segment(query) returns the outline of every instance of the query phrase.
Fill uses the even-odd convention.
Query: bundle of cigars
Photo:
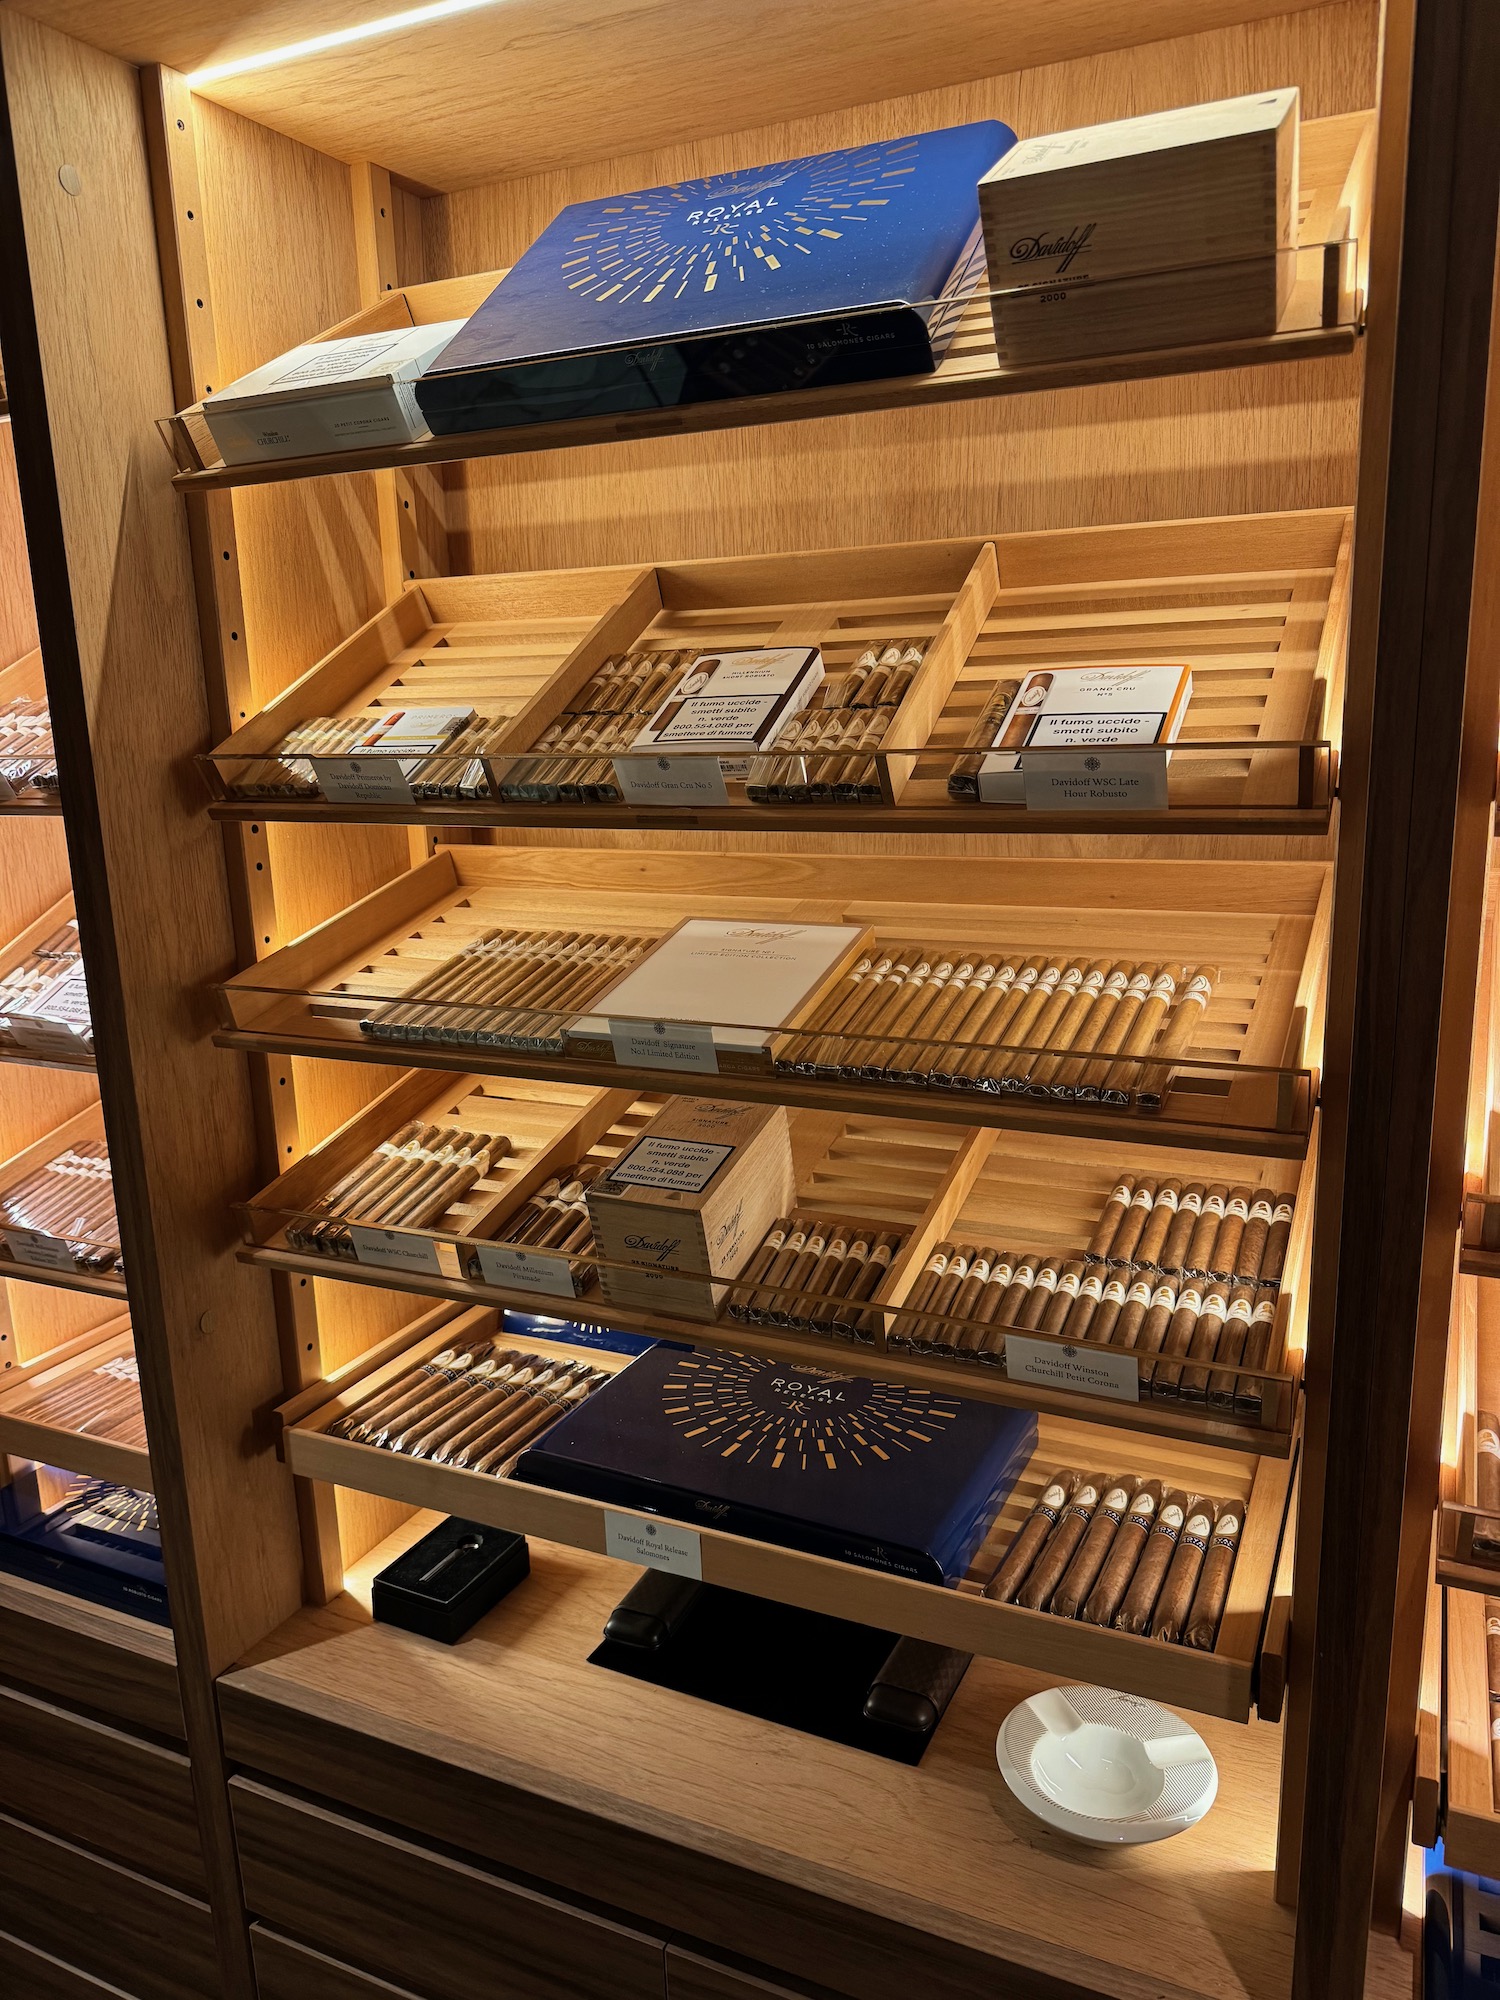
[[[745,787],[753,803],[879,803],[883,795],[877,754],[926,654],[926,641],[894,640],[862,650],[848,674],[826,676],[807,706],[778,733],[771,752],[753,760]]]
[[[1020,680],[1009,679],[998,682],[987,698],[981,711],[967,734],[962,754],[955,760],[946,783],[949,795],[956,800],[977,801],[979,797],[979,776],[982,763],[994,747],[1000,727],[1021,688]]]
[[[872,1345],[880,1315],[866,1304],[875,1296],[909,1232],[837,1217],[798,1211],[777,1220],[734,1285],[728,1308],[731,1317],[749,1324],[808,1331]]]
[[[29,952],[25,959],[0,977],[0,1047],[17,1047],[17,1039],[10,1025],[12,1017],[45,1014],[44,997],[81,968],[82,959],[76,918],[70,918]],[[90,1039],[90,1030],[85,1026],[78,1031],[84,1040]]]
[[[1142,1357],[1141,1394],[1258,1411],[1264,1395],[1258,1372],[1272,1368],[1278,1301],[1294,1213],[1293,1197],[1261,1188],[1130,1176],[1113,1188],[1087,1246],[1076,1251],[1042,1254],[959,1241],[943,1241],[931,1252],[888,1337],[890,1347],[957,1356],[1003,1367],[1006,1332],[1042,1332],[1066,1341],[1133,1351]]]
[[[104,1140],[79,1140],[0,1194],[0,1228],[41,1234],[62,1242],[78,1270],[102,1273],[122,1270],[116,1213],[108,1151]]]
[[[1474,1561],[1483,1566],[1500,1566],[1500,1415],[1481,1409],[1476,1414],[1475,1513],[1471,1552]]]
[[[50,1383],[6,1406],[8,1414],[80,1435],[96,1437],[145,1450],[147,1441],[140,1395],[138,1366],[132,1355],[108,1360],[97,1368]]]
[[[556,1360],[480,1341],[442,1351],[397,1376],[340,1417],[329,1428],[330,1435],[463,1470],[499,1475],[515,1454],[611,1378],[608,1373],[576,1360]]]
[[[1129,1474],[1097,1475],[1058,1469],[1008,1548],[985,1594],[996,1601],[1204,1651],[1214,1650],[1244,1525],[1244,1504],[1173,1489],[1162,1480]]]
[[[564,1048],[568,1025],[596,994],[632,967],[657,941],[656,937],[558,929],[541,931],[506,928],[486,931],[418,983],[400,1001],[387,1004],[359,1021],[360,1031],[374,1039],[556,1053]]]
[[[626,753],[657,708],[670,696],[699,652],[696,648],[678,651],[638,651],[612,657],[567,704],[524,756],[511,763],[499,781],[499,797],[506,803],[556,804],[617,803],[624,798],[613,768],[613,756]]]
[[[374,754],[397,757],[414,799],[482,800],[491,797],[484,758],[499,747],[513,717],[481,717],[469,711],[418,711],[440,716],[435,737],[415,747],[390,732],[392,721],[406,711],[376,707],[343,717],[314,717],[297,724],[264,756],[239,758],[224,775],[227,788],[235,795],[252,798],[318,798],[323,794],[313,760]]]
[[[0,777],[12,792],[20,793],[29,789],[50,793],[58,791],[58,777],[48,705],[45,699],[19,698],[0,709]]]
[[[593,1230],[587,1207],[587,1189],[605,1166],[605,1162],[584,1158],[552,1176],[497,1226],[489,1240],[500,1246],[567,1257],[588,1258],[594,1250]],[[575,1293],[582,1293],[592,1280],[593,1272],[580,1265],[571,1267]],[[469,1251],[465,1259],[466,1275],[477,1280],[484,1277],[477,1249]]]
[[[1216,967],[987,953],[970,945],[887,945],[861,959],[823,996],[813,1016],[785,1038],[775,1065],[782,1074],[873,1083],[1023,1095],[1055,1101],[1160,1109],[1171,1079],[1170,1060],[1190,1055],[1220,973]]]
[[[303,1252],[352,1259],[356,1254],[350,1228],[357,1225],[418,1230],[432,1226],[511,1153],[509,1137],[487,1135],[413,1120],[379,1145],[286,1227],[287,1243]]]

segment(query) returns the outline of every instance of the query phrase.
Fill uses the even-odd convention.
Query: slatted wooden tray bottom
[[[1283,1456],[1291,1449],[1305,1324],[1305,1282],[1312,1208],[1312,1155],[1302,1168],[1203,1153],[1173,1152],[794,1110],[790,1117],[798,1204],[804,1212],[844,1216],[903,1231],[906,1239],[871,1304],[898,1307],[908,1298],[934,1245],[945,1238],[1048,1253],[1075,1252],[1088,1242],[1111,1188],[1123,1175],[1254,1186],[1298,1199],[1266,1374],[1240,1384],[1259,1391],[1260,1413],[1147,1396],[1137,1403],[1010,1381],[1001,1367],[887,1346],[902,1322],[884,1316],[866,1347],[812,1332],[743,1324],[725,1310],[713,1325],[605,1302],[589,1262],[574,1259],[580,1295],[493,1285],[464,1274],[473,1244],[505,1237],[502,1223],[540,1183],[584,1157],[612,1160],[656,1108],[627,1095],[414,1071],[243,1207],[247,1261],[309,1277],[330,1278],[464,1303],[506,1306],[854,1373],[1105,1422],[1113,1426]],[[410,1119],[510,1135],[517,1150],[428,1230],[394,1232],[394,1244],[373,1246],[377,1262],[317,1253],[288,1240],[288,1226],[316,1208],[318,1194]]]
[[[888,804],[666,808],[419,802],[409,807],[332,806],[320,799],[221,799],[214,809],[224,816],[580,826],[664,825],[971,830],[1026,827],[1315,832],[1328,825],[1331,772],[1311,747],[1340,717],[1347,623],[1349,515],[1336,510],[994,537],[999,589],[987,581],[952,637],[951,658],[928,655],[933,680],[914,686],[886,744],[927,746],[923,758],[887,757]],[[935,542],[806,554],[550,573],[433,579],[412,586],[203,761],[231,793],[297,722],[385,706],[470,705],[488,719],[512,718],[515,748],[528,746],[602,660],[625,649],[675,650],[816,642],[832,672],[847,668],[866,646],[939,637],[984,543]],[[1140,814],[1044,813],[951,800],[946,777],[998,681],[1041,667],[1185,660],[1194,673],[1193,697],[1168,775],[1168,806]],[[1255,743],[1308,745],[1304,760],[1295,749],[1254,751]]]
[[[1291,1462],[1104,1430],[1093,1424],[1043,1417],[1038,1449],[1003,1510],[974,1569],[986,1577],[1059,1465],[1164,1476],[1177,1486],[1246,1504],[1245,1529],[1215,1650],[1206,1653],[991,1602],[969,1584],[951,1591],[705,1529],[700,1530],[703,1580],[977,1653],[1235,1720],[1248,1721],[1286,1516]],[[504,1478],[453,1469],[326,1434],[338,1416],[405,1370],[456,1342],[495,1336],[500,1326],[497,1312],[439,1308],[393,1339],[283,1407],[285,1456],[294,1474],[605,1554],[605,1506]],[[625,1365],[624,1358],[558,1344],[549,1351],[611,1369]]]
[[[1313,1081],[1303,1068],[1305,1024],[1320,1017],[1326,953],[1328,874],[1323,863],[1143,862],[791,855],[458,846],[444,849],[301,939],[271,954],[221,987],[225,1046],[642,1088],[684,1087],[681,1076],[574,1057],[397,1044],[360,1033],[359,1017],[404,993],[490,926],[577,926],[581,931],[662,935],[685,916],[754,921],[869,924],[880,938],[1217,966],[1219,976],[1191,1059],[1212,1069],[1176,1069],[1161,1113],[1113,1111],[1007,1096],[843,1083],[739,1071],[693,1079],[694,1094],[993,1127],[1199,1146],[1297,1159],[1307,1152]]]
[[[134,1348],[128,1315],[121,1315],[7,1372],[0,1388],[0,1453],[37,1460],[70,1471],[148,1491],[154,1490],[148,1451],[102,1437],[76,1432],[22,1413],[19,1406],[30,1401],[39,1391],[86,1375],[108,1362],[133,1356]]]

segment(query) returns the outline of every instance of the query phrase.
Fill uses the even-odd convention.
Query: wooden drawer
[[[792,1987],[747,1968],[734,1967],[708,1959],[677,1945],[669,1946],[666,1956],[666,2000],[818,2000],[827,1990],[800,1986]]]
[[[104,1607],[92,1605],[25,1579],[0,1575],[0,1680],[22,1683],[37,1692],[83,1708],[105,1711],[126,1725],[182,1741],[184,1732],[173,1640],[169,1631]]]
[[[27,1822],[91,1846],[104,1843],[140,1862],[152,1875],[181,1888],[202,1892],[206,1887],[187,1757],[13,1690],[0,1688],[0,1804]]]
[[[258,1923],[250,1929],[259,2000],[416,2000],[409,1990],[359,1971],[324,1954],[286,1938]]]
[[[221,1991],[210,1913],[203,1903],[0,1814],[0,1931],[104,1985],[103,1994],[122,1991],[135,2000],[208,2000]],[[69,2000],[94,1989],[61,1985],[55,1989]],[[33,1991],[0,1981],[0,1993]],[[0,1949],[0,1973],[7,1967]]]
[[[4,1933],[0,1933],[0,1993],[26,1994],[26,2000],[134,2000],[121,1987],[97,1979]]]
[[[560,1901],[247,1779],[234,1778],[230,1786],[247,1905],[253,1914],[285,1927],[342,1960],[353,1961],[432,2000],[662,2000],[664,1942]]]

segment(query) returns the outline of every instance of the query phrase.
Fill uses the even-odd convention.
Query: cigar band
[[[1211,996],[1212,982],[1202,973],[1195,975],[1184,990],[1182,997],[1183,1002],[1190,1000],[1206,1007]]]
[[[1034,1283],[1036,1275],[1036,1268],[1034,1260],[1023,1259],[1015,1268],[1012,1282],[1028,1287]]]
[[[1071,1297],[1079,1296],[1081,1282],[1079,1274],[1073,1273],[1064,1273],[1057,1281],[1055,1289],[1058,1293]]]
[[[1063,976],[1062,968],[1055,966],[1049,966],[1036,981],[1036,990],[1051,992],[1057,988]]]
[[[1226,1318],[1226,1325],[1242,1321],[1248,1326],[1252,1321],[1252,1310],[1251,1301],[1244,1299],[1237,1299],[1230,1304]]]
[[[1182,1311],[1191,1311],[1195,1314],[1201,1314],[1203,1310],[1202,1295],[1190,1287],[1184,1289],[1177,1298],[1177,1310]]]
[[[1097,996],[1102,989],[1104,981],[1104,975],[1099,972],[1091,972],[1082,980],[1080,991],[1092,997]]]
[[[1500,1742],[1500,1713],[1497,1713],[1492,1719],[1490,1727],[1491,1738],[1493,1742]]]
[[[1123,1280],[1117,1278],[1108,1280],[1103,1289],[1101,1301],[1116,1304],[1123,1304],[1126,1297],[1126,1288]]]
[[[1183,1524],[1185,1510],[1179,1505],[1174,1503],[1164,1508],[1153,1532],[1173,1536],[1179,1532]]]
[[[1128,1508],[1130,1497],[1128,1489],[1122,1486],[1117,1486],[1110,1489],[1103,1501],[1101,1511],[1117,1523]]]
[[[1486,1617],[1486,1633],[1487,1637],[1493,1636],[1500,1637],[1500,1614],[1492,1614]]]
[[[1134,1191],[1132,1185],[1128,1182],[1122,1182],[1115,1187],[1108,1198],[1109,1202],[1119,1202],[1127,1206],[1129,1205]]]
[[[1223,1218],[1225,1211],[1224,1201],[1223,1197],[1216,1195],[1205,1196],[1200,1213],[1219,1219]]]
[[[1028,989],[1036,984],[1039,974],[1039,968],[1029,967],[1020,968],[1012,976],[1012,985],[1022,989]]]
[[[1492,1428],[1486,1427],[1478,1431],[1477,1440],[1477,1449],[1479,1453],[1494,1456],[1500,1456],[1500,1437]]]
[[[1278,1204],[1274,1212],[1273,1223],[1291,1223],[1294,1211],[1294,1204],[1290,1200]]]
[[[1204,1316],[1212,1315],[1222,1320],[1228,1317],[1228,1301],[1224,1291],[1214,1291],[1206,1294],[1201,1310]]]
[[[1208,1516],[1202,1513],[1195,1513],[1188,1520],[1184,1529],[1182,1539],[1190,1545],[1199,1549],[1203,1549],[1211,1532],[1212,1524]]]
[[[1252,1324],[1262,1324],[1274,1318],[1275,1310],[1275,1303],[1271,1300],[1264,1300],[1257,1304],[1250,1316]]]
[[[955,1254],[949,1263],[948,1274],[961,1279],[966,1275],[968,1267],[967,1259],[960,1254]]]
[[[1131,1503],[1128,1518],[1136,1525],[1144,1528],[1155,1512],[1156,1501],[1154,1496],[1148,1492],[1138,1493]]]
[[[1178,1206],[1178,1194],[1169,1188],[1159,1191],[1155,1199],[1155,1205],[1169,1213],[1176,1213]]]
[[[975,1258],[969,1269],[969,1276],[981,1283],[988,1282],[991,1266],[983,1258]]]
[[[1185,1192],[1178,1199],[1178,1205],[1179,1211],[1195,1215],[1201,1214],[1203,1199],[1201,1192]]]
[[[1151,990],[1152,982],[1150,975],[1143,972],[1131,978],[1125,990],[1126,996],[1144,1000]]]
[[[1150,997],[1166,1000],[1170,1000],[1176,991],[1176,980],[1171,974],[1160,974],[1150,988]]]
[[[786,1241],[786,1230],[781,1228],[771,1230],[761,1247],[774,1250],[780,1249]]]
[[[990,1269],[987,1282],[994,1284],[1009,1285],[1013,1280],[1015,1267],[1013,1262],[1001,1257]]]
[[[1103,1294],[1104,1282],[1098,1274],[1083,1278],[1078,1287],[1078,1296],[1085,1299],[1100,1300]]]
[[[1241,1523],[1237,1514],[1230,1512],[1220,1516],[1214,1535],[1214,1545],[1232,1547],[1239,1533]]]
[[[1273,1220],[1274,1213],[1272,1204],[1268,1197],[1262,1196],[1256,1198],[1249,1210],[1249,1219],[1269,1223]]]
[[[1087,1520],[1098,1503],[1098,1488],[1090,1484],[1078,1488],[1069,1511]]]
[[[1132,1284],[1126,1296],[1126,1302],[1131,1303],[1137,1303],[1150,1306],[1152,1292],[1150,1280],[1139,1280]]]
[[[948,1258],[946,1252],[936,1252],[930,1258],[926,1267],[926,1273],[931,1275],[940,1276],[946,1271]]]
[[[893,1253],[890,1245],[881,1244],[876,1246],[870,1253],[870,1260],[882,1266],[889,1264]]]
[[[1149,1189],[1143,1188],[1135,1192],[1130,1206],[1139,1206],[1148,1211],[1153,1205],[1155,1197]]]
[[[1058,1513],[1066,1503],[1068,1495],[1066,1490],[1060,1483],[1054,1483],[1047,1488],[1039,1501],[1037,1511],[1047,1514],[1055,1521]]]
[[[1082,983],[1084,975],[1081,967],[1068,967],[1058,982],[1058,990],[1070,993],[1076,992]]]
[[[1133,1289],[1131,1296],[1135,1297],[1138,1292],[1149,1295],[1150,1306],[1172,1310],[1177,1304],[1176,1288],[1168,1283],[1157,1287],[1153,1294],[1147,1284]],[[1185,1304],[1189,1295],[1184,1293],[1183,1300]]]
[[[1037,1272],[1032,1282],[1034,1289],[1055,1290],[1058,1283],[1058,1271],[1053,1267],[1044,1265],[1041,1270]]]
[[[1104,983],[1103,992],[1112,997],[1118,998],[1126,990],[1127,982],[1127,975],[1121,971],[1115,971],[1110,974]]]
[[[1243,1197],[1235,1196],[1227,1203],[1224,1212],[1227,1217],[1244,1221],[1248,1220],[1248,1211],[1246,1202]]]

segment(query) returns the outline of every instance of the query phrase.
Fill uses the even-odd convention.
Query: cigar
[[[969,1315],[969,1322],[955,1342],[955,1353],[993,1361],[998,1358],[998,1353],[990,1349],[990,1329],[997,1316],[998,1308],[1010,1284],[1016,1262],[1016,1253],[1008,1250],[997,1250],[991,1254],[984,1281],[976,1296]]]
[[[1056,1586],[1062,1579],[1098,1505],[1103,1479],[1091,1476],[1083,1479],[1076,1487],[1061,1518],[1053,1529],[1018,1594],[1017,1601],[1023,1608],[1039,1612],[1047,1609]]]
[[[1051,1082],[1052,1094],[1067,1100],[1084,1094],[1080,1088],[1090,1067],[1083,1058],[1096,1049],[1110,1032],[1116,1009],[1125,997],[1135,970],[1128,962],[1114,966],[1106,978],[1094,1006],[1075,1034],[1068,1056],[1060,1065]]]
[[[1500,1603],[1493,1599],[1486,1599],[1484,1607],[1486,1642],[1487,1688],[1491,1702],[1500,1701]]]
[[[1078,1298],[1085,1270],[1085,1259],[1070,1259],[1060,1270],[1055,1289],[1040,1322],[1040,1330],[1045,1333],[1061,1335],[1073,1311]]]
[[[1145,1230],[1155,1203],[1156,1181],[1144,1178],[1136,1183],[1129,1209],[1118,1225],[1110,1247],[1109,1260],[1115,1268],[1134,1264],[1136,1249]]]
[[[1253,1284],[1258,1279],[1275,1210],[1275,1201],[1269,1190],[1254,1191],[1231,1274],[1236,1280]]]
[[[1152,1046],[1151,1053],[1157,1057],[1185,1056],[1196,1038],[1219,974],[1218,967],[1200,967],[1187,976],[1179,988],[1175,1005]],[[1136,1090],[1137,1103],[1145,1110],[1160,1109],[1171,1080],[1171,1070],[1152,1064],[1142,1067],[1137,1079]]]
[[[1082,1616],[1084,1622],[1101,1626],[1111,1626],[1129,1587],[1136,1565],[1154,1522],[1163,1489],[1162,1481],[1154,1479],[1142,1484],[1133,1496],[1125,1517],[1117,1528],[1097,1582],[1084,1604]]]
[[[956,799],[977,800],[979,795],[979,771],[1007,712],[1021,688],[1018,680],[1001,680],[993,688],[967,738],[964,752],[954,763],[947,781],[948,794]]]
[[[1258,1282],[1263,1285],[1279,1285],[1283,1272],[1295,1205],[1290,1197],[1278,1198],[1269,1229],[1258,1275]]]
[[[1102,996],[1105,982],[1113,969],[1109,960],[1097,960],[1084,971],[1074,995],[1055,1020],[1039,1030],[1036,1039],[1053,1051],[1037,1058],[1032,1065],[1027,1086],[1031,1094],[1050,1097],[1059,1094],[1054,1088],[1070,1052],[1083,1034]]]
[[[1003,1603],[1011,1602],[1025,1580],[1078,1484],[1080,1475],[1072,1469],[1063,1468],[1056,1471],[1011,1544],[985,1594],[988,1598]]]
[[[1140,1266],[1159,1269],[1161,1256],[1175,1219],[1181,1187],[1178,1181],[1169,1179],[1158,1184],[1153,1205],[1140,1236],[1135,1253],[1135,1262]]]
[[[1117,1530],[1128,1509],[1135,1490],[1135,1480],[1109,1482],[1061,1582],[1053,1594],[1049,1609],[1055,1615],[1074,1620],[1092,1591],[1108,1554]]]
[[[1114,1238],[1129,1212],[1134,1192],[1134,1182],[1125,1178],[1114,1187],[1107,1199],[1085,1253],[1091,1258],[1108,1259]]]
[[[1091,1331],[1102,1302],[1104,1286],[1108,1276],[1107,1266],[1101,1261],[1086,1261],[1076,1296],[1061,1331],[1068,1341],[1080,1341],[1095,1338]]]
[[[1175,1212],[1157,1261],[1161,1271],[1175,1275],[1182,1273],[1201,1211],[1204,1194],[1203,1184],[1194,1182],[1181,1190],[1178,1196]]]
[[[1476,1513],[1482,1517],[1500,1517],[1500,1418],[1490,1411],[1480,1410],[1476,1418]],[[1495,1533],[1500,1534],[1500,1518],[1496,1519]]]
[[[1090,1325],[1089,1338],[1097,1344],[1112,1344],[1113,1334],[1126,1301],[1127,1291],[1126,1279],[1118,1273],[1112,1276],[1106,1275],[1099,1303]]]
[[[1185,1643],[1196,1650],[1213,1651],[1226,1602],[1243,1523],[1242,1509],[1237,1503],[1227,1502],[1219,1509],[1188,1618]]]
[[[1264,1371],[1270,1363],[1279,1295],[1274,1287],[1262,1286],[1257,1289],[1241,1360],[1242,1368],[1253,1371]],[[1264,1399],[1263,1383],[1252,1375],[1239,1374],[1234,1379],[1232,1400],[1236,1408],[1253,1415],[1259,1415]],[[1217,1376],[1211,1379],[1210,1400],[1217,1400],[1215,1389],[1223,1390]]]
[[[1179,1492],[1168,1492],[1163,1498],[1156,1520],[1141,1552],[1123,1603],[1114,1619],[1114,1628],[1140,1635],[1149,1632],[1157,1600],[1168,1573],[1185,1520],[1191,1497]]]
[[[1167,1574],[1157,1598],[1150,1628],[1150,1637],[1168,1643],[1180,1643],[1204,1560],[1214,1521],[1214,1502],[1194,1494],[1186,1502],[1186,1515]]]
[[[1202,1280],[1208,1277],[1213,1249],[1223,1217],[1228,1188],[1221,1184],[1210,1187],[1204,1195],[1183,1265],[1184,1274]]]

